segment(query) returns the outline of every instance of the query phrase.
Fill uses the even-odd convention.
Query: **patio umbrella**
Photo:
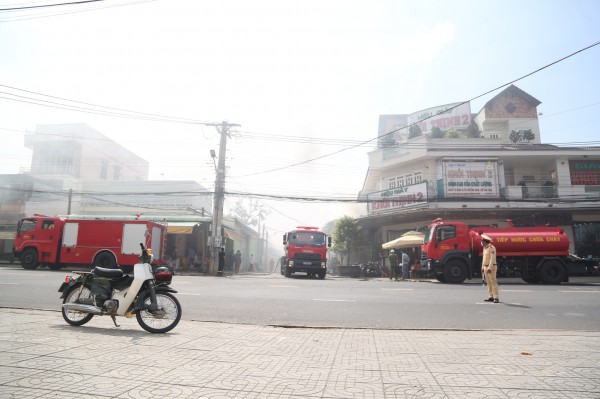
[[[410,231],[405,233],[400,237],[394,240],[382,244],[382,248],[385,249],[411,248],[423,244],[424,234],[416,231]]]

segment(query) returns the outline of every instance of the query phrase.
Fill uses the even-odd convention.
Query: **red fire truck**
[[[37,214],[32,217],[24,218],[19,221],[14,242],[14,254],[20,258],[22,267],[26,269],[35,269],[41,264],[47,265],[50,269],[57,270],[66,265],[91,265],[109,268],[124,267],[129,268],[138,262],[138,257],[141,253],[140,243],[152,250],[155,265],[162,263],[163,248],[165,240],[165,227],[160,224],[148,221],[138,220],[120,220],[72,219],[60,217],[49,217]]]
[[[327,248],[331,246],[331,238],[321,231],[316,227],[306,226],[298,226],[297,228],[283,235],[283,242],[285,253],[281,260],[281,273],[287,277],[291,277],[292,273],[301,272],[305,272],[309,277],[313,277],[317,275],[321,279],[325,278],[327,271]]]
[[[432,271],[439,281],[451,283],[462,283],[468,278],[481,277],[481,259],[482,255],[481,234],[485,234],[492,238],[496,251],[499,273],[509,271],[530,283],[542,282],[548,284],[557,284],[568,281],[569,273],[585,274],[590,267],[596,268],[588,261],[569,254],[569,238],[560,227],[513,227],[499,228],[484,226],[469,228],[465,223],[446,221],[437,218],[428,226],[421,251],[421,267]]]

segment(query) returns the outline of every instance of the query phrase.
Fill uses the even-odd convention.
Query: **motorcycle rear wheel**
[[[157,302],[159,309],[157,312],[152,312],[148,310],[140,310],[135,314],[139,325],[145,330],[152,333],[165,333],[173,329],[180,321],[182,313],[181,305],[175,296],[167,292],[157,292],[156,295]],[[144,298],[144,305],[149,305],[151,302],[150,292]]]
[[[72,287],[66,295],[64,299],[63,303],[75,303],[79,297],[79,299],[88,299],[88,301],[93,300],[93,295],[89,288],[84,286],[80,282]],[[85,324],[93,318],[93,314],[67,310],[62,307],[62,315],[65,321],[69,324],[75,326],[80,326]]]

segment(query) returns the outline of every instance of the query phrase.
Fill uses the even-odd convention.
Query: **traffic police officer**
[[[398,280],[397,269],[399,264],[398,261],[398,257],[393,248],[390,252],[389,258],[390,266],[390,280],[395,279],[396,281]]]
[[[488,236],[482,233],[481,238],[481,243],[483,248],[482,271],[482,275],[484,275],[487,283],[489,298],[484,301],[490,302],[499,303],[499,293],[497,279],[496,275],[497,271],[496,248],[491,243],[493,240]]]

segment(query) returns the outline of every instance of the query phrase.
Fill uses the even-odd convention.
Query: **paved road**
[[[369,279],[329,278],[322,280],[299,278],[287,279],[278,274],[270,275],[239,275],[226,278],[178,275],[172,280],[184,310],[183,318],[189,320],[269,325],[358,328],[418,329],[541,329],[600,330],[600,279],[584,279],[585,285],[575,283],[552,286],[520,284],[520,280],[505,281],[501,286],[501,304],[483,303],[487,291],[479,284],[448,285],[432,281],[391,282],[385,279]],[[30,271],[14,268],[0,267],[0,303],[4,306],[60,310],[60,301],[57,289],[67,272],[61,271],[38,270]]]

